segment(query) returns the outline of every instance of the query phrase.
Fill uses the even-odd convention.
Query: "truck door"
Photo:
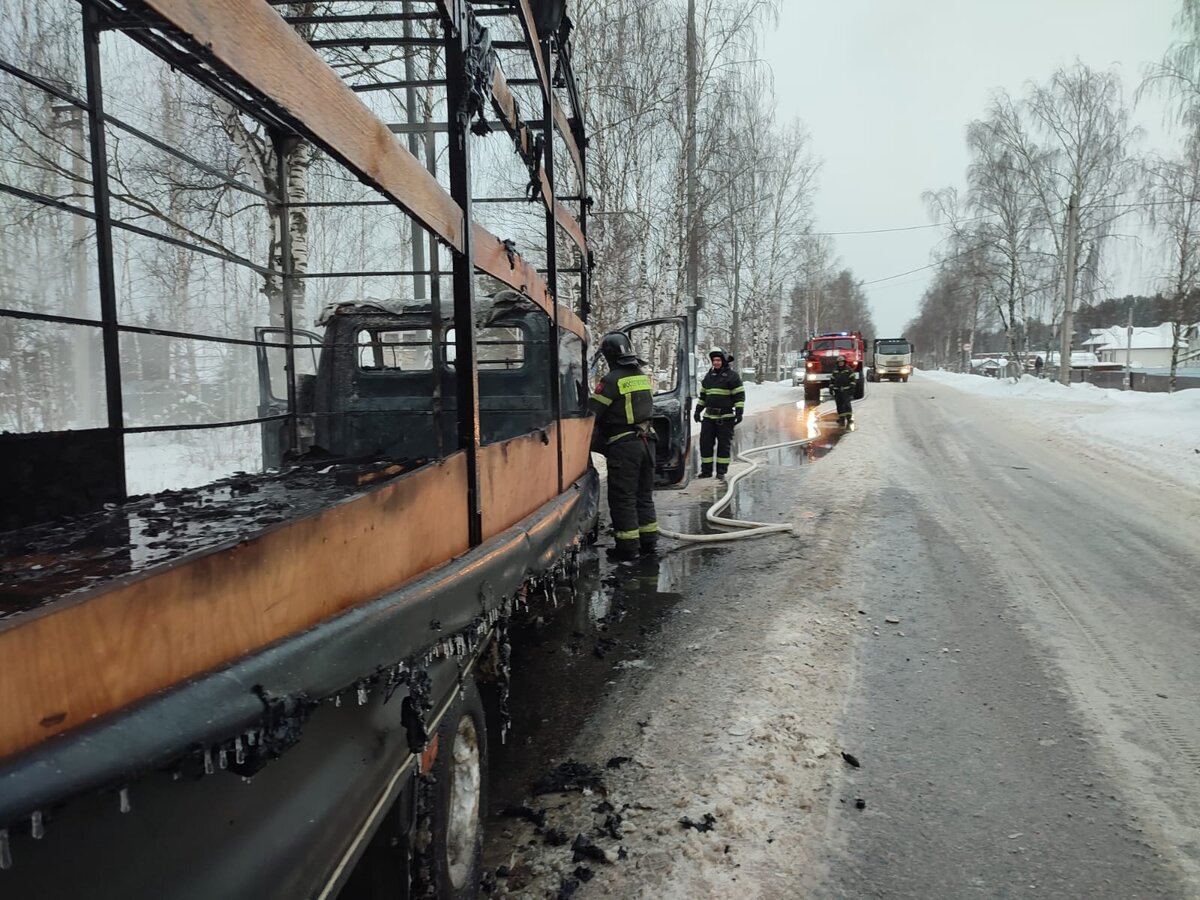
[[[683,316],[638,321],[622,328],[629,338],[636,354],[643,361],[654,388],[654,427],[657,434],[656,487],[684,486],[690,477],[691,417],[695,379],[691,371],[692,358],[689,320]]]
[[[287,404],[287,377],[286,330],[280,327],[257,327],[255,331],[260,400],[258,410],[259,417],[285,415],[289,412]],[[294,330],[294,355],[297,372],[296,380],[299,445],[302,452],[311,446],[314,431],[312,402],[319,354],[322,341],[318,335],[310,332]],[[262,447],[264,468],[278,467],[282,464],[284,453],[288,450],[287,419],[277,419],[262,423]]]

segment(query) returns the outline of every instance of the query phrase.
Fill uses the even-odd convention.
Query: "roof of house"
[[[1172,342],[1172,323],[1167,322],[1153,327],[1136,327],[1132,329],[1132,338],[1129,344],[1130,349],[1136,350],[1147,349],[1170,349]],[[1091,329],[1092,337],[1080,345],[1099,350],[1124,350],[1127,346],[1127,326],[1112,326],[1104,329]]]

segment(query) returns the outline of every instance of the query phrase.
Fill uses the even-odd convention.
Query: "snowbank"
[[[750,415],[786,403],[795,403],[803,400],[803,389],[793,386],[790,380],[757,384],[751,381],[744,382],[746,390],[746,414]],[[700,425],[693,421],[692,434],[699,434]]]
[[[1029,420],[1060,428],[1083,444],[1111,454],[1115,449],[1132,462],[1200,488],[1200,390],[1186,390],[1165,394],[1104,389],[1088,384],[1063,385],[1049,380],[1026,377],[1017,382],[955,373],[921,371],[921,383],[933,383],[1020,407]]]

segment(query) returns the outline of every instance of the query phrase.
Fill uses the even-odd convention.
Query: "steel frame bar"
[[[113,116],[105,113],[104,122],[113,126],[152,146],[217,178],[227,185],[270,202],[274,199],[269,195],[233,178],[210,165],[205,163]]]
[[[463,213],[462,247],[453,253],[452,268],[455,338],[457,402],[457,429],[460,449],[465,452],[467,491],[468,541],[473,548],[482,542],[482,503],[479,464],[481,437],[479,412],[475,314],[476,287],[471,186],[470,125],[467,110],[469,87],[467,83],[467,64],[470,35],[464,6],[456,5],[457,20],[446,31],[444,40],[449,114],[454,125],[449,135],[449,168],[451,196]]]
[[[276,175],[275,182],[278,193],[275,209],[279,219],[278,231],[280,244],[280,259],[285,345],[286,400],[288,421],[287,432],[288,445],[292,453],[300,453],[297,401],[297,384],[294,345],[295,340],[293,298],[295,291],[294,270],[292,256],[290,209],[287,202],[287,190],[288,178],[286,158],[289,148],[296,140],[275,131],[271,136],[274,149]]]
[[[81,11],[85,78],[88,103],[87,114],[92,172],[92,196],[95,213],[105,390],[108,430],[113,434],[121,460],[125,459],[123,392],[120,363],[120,335],[109,196],[101,66],[99,52],[102,17],[98,9],[85,3]],[[128,496],[125,466],[121,465],[115,473],[115,495],[122,497]]]
[[[0,59],[0,71],[5,72],[47,93],[64,102],[75,106],[81,109],[86,109],[88,105],[86,99],[80,98],[60,88],[43,78],[4,61]]]
[[[245,426],[287,419],[291,417],[291,413],[282,413],[277,415],[211,423],[197,423],[182,425],[130,426],[122,428],[125,434],[138,434],[196,430]]]
[[[551,361],[551,403],[554,418],[562,418],[559,348],[559,315],[557,265],[557,237],[559,204],[554,199],[554,128],[552,124],[551,97],[543,95],[543,152],[545,180],[550,191],[545,216],[547,279],[550,292],[555,298],[552,337],[549,350]],[[556,433],[557,487],[559,492],[564,491],[563,470],[563,433],[560,427]],[[549,39],[543,41],[541,52],[549,58]]]
[[[0,192],[43,205],[90,219],[95,221],[96,215],[94,209],[90,210],[35,192],[27,191],[5,183],[0,183]]]

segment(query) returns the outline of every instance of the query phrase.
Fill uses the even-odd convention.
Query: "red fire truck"
[[[838,356],[845,357],[849,366],[855,371],[857,377],[853,398],[857,400],[863,398],[865,387],[865,373],[866,343],[860,331],[841,331],[811,335],[802,352],[804,373],[803,380],[806,404],[820,403],[821,390],[828,382]]]

